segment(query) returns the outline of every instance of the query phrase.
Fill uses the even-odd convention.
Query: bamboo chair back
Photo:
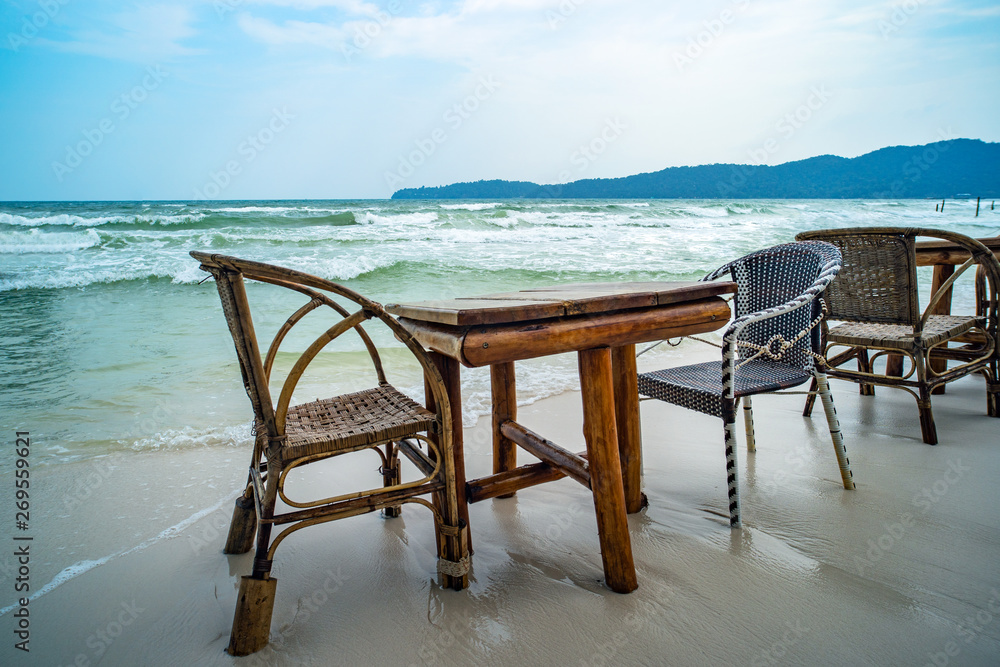
[[[215,277],[227,323],[235,345],[246,391],[258,420],[265,429],[267,440],[279,441],[285,436],[285,419],[293,391],[306,367],[327,344],[352,328],[361,338],[372,361],[379,386],[388,384],[377,348],[362,325],[364,321],[374,318],[382,321],[416,358],[422,367],[441,424],[450,424],[450,408],[443,380],[428,354],[394,318],[383,310],[382,305],[338,284],[304,273],[267,264],[230,257],[192,251],[192,256],[201,262],[203,268]],[[275,335],[267,350],[266,356],[262,357],[254,326],[243,278],[281,286],[311,298],[290,317]],[[284,381],[277,402],[273,401],[269,384],[272,367],[281,343],[292,328],[308,313],[323,306],[333,309],[342,319],[317,339],[299,358]],[[326,293],[341,297],[361,308],[352,314]],[[444,428],[442,450],[450,450],[450,433]]]

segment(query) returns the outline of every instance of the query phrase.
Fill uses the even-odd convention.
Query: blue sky
[[[4,149],[0,169],[0,200],[382,198],[399,188],[492,178],[553,183],[586,178],[622,176],[676,166],[723,162],[774,164],[821,154],[856,156],[887,145],[916,145],[959,136],[1000,141],[1000,5],[984,1],[716,0],[700,3],[644,0],[470,0],[443,2],[340,0],[195,0],[149,3],[91,0],[0,0],[0,115]]]

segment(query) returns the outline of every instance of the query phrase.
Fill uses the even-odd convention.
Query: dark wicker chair
[[[823,317],[819,296],[838,273],[841,254],[829,243],[802,242],[781,245],[755,252],[729,263],[702,279],[711,280],[730,275],[739,287],[734,299],[735,318],[723,334],[722,362],[708,362],[640,374],[638,380],[639,392],[644,395],[722,418],[724,425],[730,523],[735,528],[742,526],[736,454],[736,407],[743,400],[749,451],[754,451],[751,396],[794,387],[815,379],[818,383],[845,489],[853,489],[854,485],[834,406],[822,365],[815,360],[820,349],[819,324]]]
[[[974,372],[985,375],[987,386],[987,415],[1000,418],[998,368],[997,294],[1000,287],[1000,265],[989,249],[976,240],[957,233],[919,228],[851,228],[800,233],[797,238],[829,242],[841,248],[844,267],[826,293],[830,319],[844,322],[823,331],[829,376],[859,382],[862,394],[873,395],[875,385],[894,387],[906,390],[917,399],[923,442],[937,444],[938,440],[930,399],[935,389]],[[936,290],[923,314],[919,309],[915,246],[917,237],[941,239],[962,248],[969,258]],[[972,266],[977,266],[978,313],[974,315],[937,314],[937,303],[950,289],[956,279]],[[885,372],[876,372],[875,360],[886,356]],[[857,371],[841,367],[852,359],[857,359]],[[804,414],[811,413],[812,400],[806,402]],[[837,348],[845,348],[837,354],[830,354]],[[948,361],[960,363],[949,367]]]
[[[253,547],[256,532],[256,552],[251,575],[242,578],[228,651],[234,655],[249,655],[267,644],[276,584],[270,573],[276,548],[289,534],[304,527],[382,509],[389,516],[398,516],[400,504],[413,502],[428,506],[434,514],[441,584],[459,591],[467,586],[469,565],[465,527],[458,513],[449,403],[443,380],[427,353],[379,304],[334,283],[301,272],[237,258],[194,252],[190,254],[214,277],[234,342],[246,390],[254,409],[255,442],[246,489],[236,502],[225,553],[245,553]],[[367,390],[291,406],[292,393],[306,368],[327,344],[352,329],[361,337],[374,365],[378,386]],[[381,457],[382,485],[376,488],[312,501],[294,500],[285,495],[286,474],[294,468],[342,454],[371,449]],[[388,384],[377,349],[361,324],[370,319],[381,320],[422,365],[430,411]],[[279,329],[262,360],[243,279],[269,283],[305,297],[305,301]],[[307,315],[317,310],[336,319],[298,358],[282,383],[277,403],[271,402],[271,372],[278,350],[289,331]],[[401,483],[400,453],[420,471],[418,480]],[[288,510],[275,511],[279,496]],[[332,297],[341,298],[354,312],[347,310]],[[285,526],[279,534],[272,536],[272,527]],[[271,303],[288,303],[284,295]]]

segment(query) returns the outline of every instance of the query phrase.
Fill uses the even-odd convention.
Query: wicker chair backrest
[[[821,243],[802,242],[779,245],[749,254],[722,267],[704,279],[714,279],[727,271],[739,287],[734,300],[734,315],[737,320],[746,315],[779,306],[801,296],[815,285],[822,270],[831,262],[840,259],[836,249]],[[801,307],[783,314],[751,323],[742,330],[738,340],[758,346],[767,346],[776,336],[785,341],[791,341],[804,331],[809,333],[795,342],[776,362],[806,369],[813,368],[812,352],[819,353],[819,330],[816,326],[809,330],[810,324],[821,313],[819,300],[813,300],[809,307]],[[753,349],[738,345],[739,357],[753,356]]]
[[[796,238],[818,240],[832,243],[840,249],[843,257],[840,273],[826,291],[825,296],[830,319],[916,326],[920,321],[915,254],[915,238],[910,229],[864,229],[824,230],[800,233]]]

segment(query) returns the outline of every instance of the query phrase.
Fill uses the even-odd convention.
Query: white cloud
[[[250,0],[249,4],[268,5],[282,7],[289,7],[300,10],[313,10],[321,8],[335,8],[351,15],[364,15],[373,16],[380,11],[379,5],[359,0]]]
[[[181,42],[197,34],[192,25],[195,16],[187,7],[172,5],[155,5],[142,7],[110,16],[101,29],[78,30],[69,41],[38,40],[57,50],[116,59],[146,62],[174,56],[197,54],[201,51],[184,46]]]

